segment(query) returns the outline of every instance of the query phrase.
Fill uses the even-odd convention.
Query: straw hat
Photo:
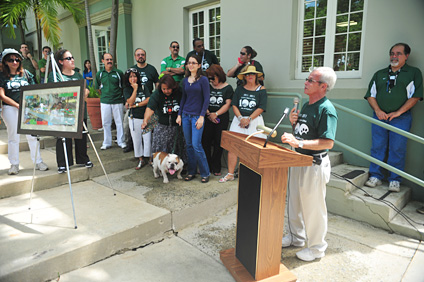
[[[7,48],[5,49],[4,49],[1,55],[2,59],[2,62],[6,57],[6,56],[10,54],[14,54],[18,56],[22,59],[23,59],[22,55],[16,50],[11,48]]]
[[[241,72],[238,76],[237,75],[238,79],[243,80],[245,74],[252,73],[254,73],[258,75],[258,77],[262,77],[263,75],[263,73],[256,70],[256,67],[252,65],[249,65],[244,72]]]

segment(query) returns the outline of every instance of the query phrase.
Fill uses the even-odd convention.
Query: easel
[[[67,152],[66,143],[66,138],[60,137],[62,140],[64,151],[66,166],[68,180],[69,186],[70,191],[73,214],[75,229],[77,229],[77,225],[75,211],[73,196],[71,179]],[[83,120],[83,125],[84,129],[83,134],[86,133],[89,138],[91,144],[93,148],[105,175],[110,186],[113,191],[114,196],[116,196],[116,192],[112,185],[110,180],[107,174],[103,164],[98,153],[87,127]],[[50,57],[51,57],[53,77],[54,77],[54,82],[57,82],[56,70],[63,82],[63,77],[61,72],[54,58],[53,52],[47,57],[46,68],[46,82],[47,80],[47,76],[49,67]],[[31,188],[29,204],[29,210],[31,210],[31,202],[34,185],[36,164],[34,160],[34,165],[32,181]],[[37,145],[40,146],[40,137],[36,135],[37,141]],[[37,149],[35,155],[35,161],[37,157]],[[83,95],[85,93],[80,93]]]

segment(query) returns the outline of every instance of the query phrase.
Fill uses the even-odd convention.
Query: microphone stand
[[[284,111],[282,116],[279,121],[269,134],[268,134],[265,142],[263,146],[265,148],[270,137],[278,127],[281,123],[288,113],[289,112],[289,108],[287,106]]]

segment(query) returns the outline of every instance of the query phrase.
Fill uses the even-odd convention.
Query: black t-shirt
[[[182,96],[182,92],[179,87],[174,90],[170,96],[167,96],[160,91],[159,90],[155,90],[150,97],[147,107],[153,110],[158,115],[159,119],[159,123],[163,125],[168,125],[177,126],[176,120],[180,107],[180,103]]]
[[[225,105],[227,99],[228,99],[232,100],[234,92],[234,91],[231,85],[227,85],[221,89],[216,89],[211,86],[210,87],[210,101],[208,110],[211,113],[217,112],[221,107]],[[221,116],[228,116],[229,119],[229,111],[228,111]]]
[[[150,98],[150,93],[145,86],[139,86],[137,90],[137,94],[136,98],[135,103],[139,103],[145,101],[149,96]],[[146,106],[142,106],[144,107],[139,107],[131,108],[130,111],[130,117],[132,114],[132,117],[140,119],[144,119],[145,109],[146,111]],[[130,86],[128,86],[124,88],[124,95],[125,101],[131,97],[133,92],[133,88]]]

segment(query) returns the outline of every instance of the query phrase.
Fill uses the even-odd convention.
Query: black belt
[[[326,157],[328,154],[327,152],[323,152],[325,153],[315,154],[312,155],[313,159],[313,163],[317,165],[320,165],[322,163],[322,159]]]

